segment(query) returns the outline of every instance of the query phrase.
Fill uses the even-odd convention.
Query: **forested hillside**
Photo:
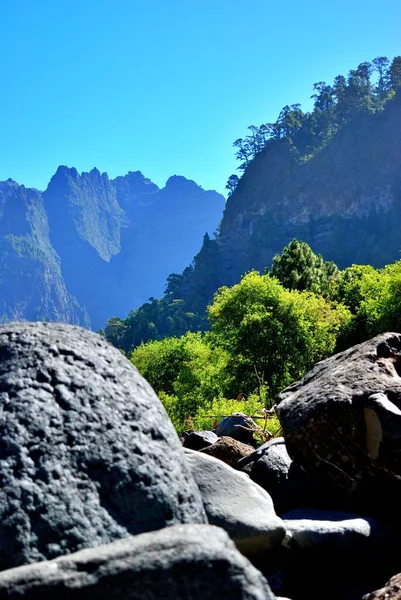
[[[164,403],[178,431],[190,428],[211,428],[215,419],[237,410],[254,415],[271,408],[279,391],[300,378],[318,361],[384,331],[401,331],[401,260],[380,270],[368,265],[353,265],[343,270],[314,253],[306,243],[293,240],[280,254],[275,256],[271,271],[261,275],[255,271],[248,273],[234,286],[220,288],[208,309],[209,331],[203,334],[187,332],[180,337],[169,337],[137,346],[130,355],[131,359],[154,388]],[[120,332],[123,337],[123,323]]]
[[[272,264],[273,257],[295,238],[306,242],[327,261],[333,261],[342,269],[353,264],[368,264],[378,268],[397,260],[400,252],[399,234],[401,223],[401,57],[397,56],[391,61],[384,56],[361,64],[346,76],[338,75],[332,84],[317,82],[313,87],[314,109],[304,113],[299,105],[284,106],[275,122],[249,127],[248,135],[234,142],[240,175],[231,175],[226,186],[230,194],[217,237],[205,236],[202,248],[193,261],[182,273],[173,273],[168,278],[165,296],[130,312],[127,319],[115,318],[108,322],[106,333],[108,338],[127,351],[143,341],[210,327],[204,314],[219,286],[237,284],[242,275],[253,269],[262,272]]]

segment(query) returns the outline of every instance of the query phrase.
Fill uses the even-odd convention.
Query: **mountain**
[[[292,151],[290,141],[284,138],[266,146],[248,166],[236,190],[229,199],[222,223],[219,244],[222,250],[226,269],[236,271],[236,276],[247,269],[270,267],[273,256],[295,237],[306,241],[313,249],[343,267],[353,263],[371,264],[378,267],[399,258],[400,243],[399,234],[401,219],[401,93],[387,103],[384,110],[373,114],[362,114],[343,127],[327,145],[306,161],[299,161]]]
[[[206,240],[191,266],[175,279],[169,291],[171,297],[181,298],[186,302],[187,310],[203,311],[218,287],[237,283],[243,274],[252,269],[263,270],[271,266],[274,255],[280,252],[294,238],[307,242],[315,252],[322,254],[326,260],[334,261],[341,268],[357,263],[381,267],[400,258],[401,200],[401,91],[389,93],[387,100],[379,110],[355,110],[349,119],[334,131],[328,139],[310,155],[302,155],[289,135],[269,140],[247,163],[235,189],[228,199],[218,235],[215,240]]]
[[[168,273],[182,270],[200,248],[205,231],[213,233],[220,221],[225,202],[224,197],[212,191],[205,191],[194,182],[178,176],[171,177],[164,188],[160,189],[138,171],[112,180],[97,170],[79,174],[75,168],[60,166],[44,192],[26,188],[10,180],[0,183],[0,316],[0,320],[55,320],[76,323],[99,330],[113,314],[124,316],[133,307],[153,296],[162,294]]]
[[[11,180],[0,182],[0,322],[14,321],[27,319],[34,320],[66,321],[70,323],[88,326],[90,322],[88,314],[80,305],[76,297],[69,292],[62,277],[60,260],[50,242],[48,221],[41,194],[37,190],[27,189]]]

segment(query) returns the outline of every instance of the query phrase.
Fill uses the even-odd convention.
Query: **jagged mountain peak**
[[[164,188],[170,192],[179,191],[186,192],[184,193],[199,191],[203,191],[202,187],[192,180],[180,175],[172,175],[167,181]]]
[[[15,292],[11,304],[20,302],[21,310],[16,312],[9,305],[7,315],[35,320],[38,315],[46,319],[70,320],[87,324],[85,308],[90,315],[92,326],[97,330],[113,315],[124,316],[133,306],[137,306],[150,297],[162,294],[168,275],[185,267],[199,249],[205,231],[213,232],[221,217],[225,199],[215,192],[206,192],[194,182],[181,176],[172,176],[162,190],[139,171],[130,171],[125,175],[110,180],[107,173],[101,173],[97,167],[80,173],[75,167],[60,164],[44,192],[26,188],[11,180],[0,182],[0,256],[6,272],[9,259],[12,268],[21,278],[20,287],[15,277]],[[38,279],[45,279],[49,271],[49,281],[29,281],[30,268]],[[29,287],[32,299],[28,303],[21,300]],[[7,297],[6,278],[2,289],[0,272],[0,291]],[[22,271],[17,265],[20,256],[25,261]],[[38,306],[38,310],[32,308],[34,300]],[[49,308],[53,301],[55,309]],[[66,305],[71,302],[71,311]]]

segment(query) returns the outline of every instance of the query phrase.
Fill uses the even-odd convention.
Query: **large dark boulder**
[[[74,326],[45,323],[20,323],[0,326],[0,569],[51,558],[85,548],[110,542],[120,538],[181,523],[203,523],[205,518],[200,495],[183,456],[179,440],[163,407],[153,391],[131,363],[98,335]]]
[[[293,461],[303,467],[311,478],[325,489],[328,499],[340,509],[348,508],[358,512],[386,517],[398,515],[401,487],[401,334],[387,333],[345,351],[317,364],[305,377],[282,392],[279,396],[278,414],[281,422],[288,452]]]
[[[182,525],[128,538],[94,549],[89,549],[55,560],[11,569],[0,574],[0,599],[48,600],[122,600],[218,600],[275,600],[264,577],[236,550],[234,545],[222,529],[206,525]]]
[[[251,465],[250,478],[269,493],[272,498],[276,512],[280,514],[291,509],[306,505],[315,498],[317,494],[301,469],[290,458],[287,451],[284,438],[280,437],[265,443],[252,454],[237,463],[236,468],[243,468],[247,466],[246,460],[249,459]]]

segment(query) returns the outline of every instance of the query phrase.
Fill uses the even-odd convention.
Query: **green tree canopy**
[[[178,338],[168,338],[158,341],[149,342],[138,347],[132,353],[131,360],[160,396],[164,397],[169,396],[171,413],[176,421],[182,424],[189,417],[194,417],[200,406],[207,406],[211,404],[214,398],[222,397],[227,375],[225,370],[228,360],[228,353],[221,347],[211,344],[207,338],[199,333],[188,333]]]
[[[285,289],[278,280],[266,274],[262,276],[255,271],[246,275],[239,283],[231,288],[223,287],[215,296],[213,304],[209,308],[209,317],[212,327],[212,333],[230,354],[230,360],[228,366],[232,379],[232,397],[241,392],[250,393],[259,386],[261,380],[267,385],[270,396],[274,397],[278,391],[294,380],[302,376],[317,361],[329,355],[335,347],[337,331],[351,318],[350,312],[343,305],[333,306],[324,299],[311,292],[303,292]]]
[[[283,250],[281,255],[276,254],[273,260],[271,274],[279,280],[283,286],[287,288],[301,291],[306,290],[328,297],[334,294],[334,288],[339,276],[339,272],[337,266],[332,262],[325,262],[321,255],[315,254],[307,243],[293,239]]]

